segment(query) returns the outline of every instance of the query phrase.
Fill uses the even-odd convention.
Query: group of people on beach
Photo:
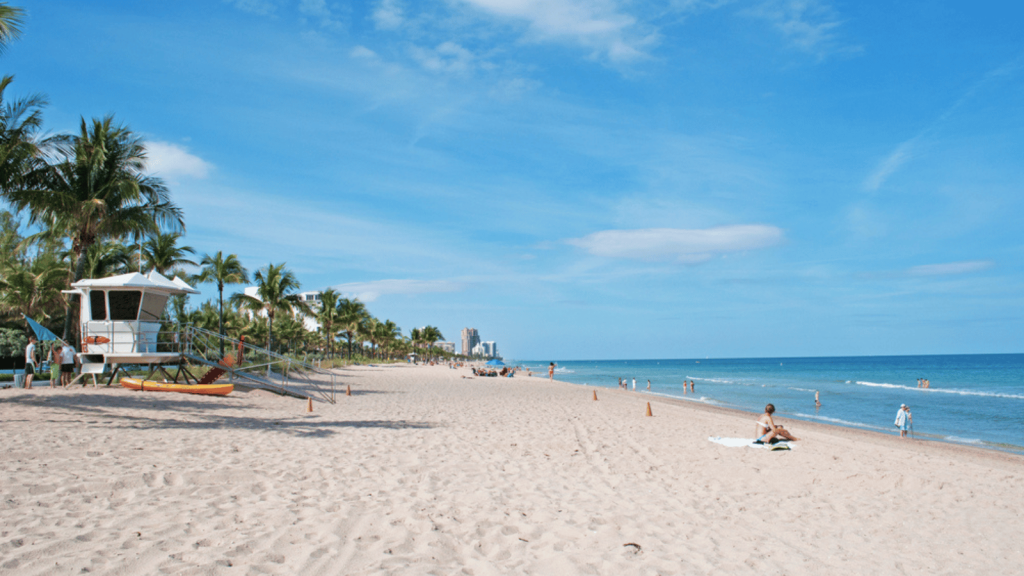
[[[50,388],[55,387],[58,383],[64,387],[69,386],[75,375],[76,367],[79,362],[75,349],[71,344],[57,340],[50,349],[47,358],[50,363],[51,371]],[[25,350],[25,389],[31,389],[35,375],[40,367],[40,356],[37,344],[37,337],[30,337]]]

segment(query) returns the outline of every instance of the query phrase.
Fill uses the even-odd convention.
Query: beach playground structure
[[[143,380],[151,380],[157,372],[168,382],[198,385],[229,382],[237,387],[269,390],[275,393],[335,403],[336,374],[308,363],[191,325],[177,325],[160,319],[170,296],[200,293],[179,278],[169,279],[154,271],[147,275],[132,273],[99,279],[77,281],[67,293],[78,295],[81,301],[80,311],[81,373],[75,381],[91,375],[94,384],[109,373],[106,384],[110,385],[120,373],[126,375],[129,369],[144,369],[149,373]]]

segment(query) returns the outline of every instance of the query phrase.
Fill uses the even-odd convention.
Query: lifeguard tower
[[[110,371],[108,386],[125,366],[147,366],[150,378],[157,371],[174,382],[209,384],[225,376],[236,384],[306,398],[315,394],[333,404],[335,396],[335,375],[311,365],[192,325],[178,326],[161,319],[168,299],[172,296],[201,293],[176,276],[171,280],[153,270],[147,275],[132,273],[98,279],[88,279],[73,283],[67,293],[79,295],[81,299],[79,328],[80,334],[82,377],[92,375],[93,379]],[[201,378],[192,377],[190,367],[205,366],[209,368]],[[176,369],[172,377],[168,368]],[[331,385],[328,391],[321,383]]]

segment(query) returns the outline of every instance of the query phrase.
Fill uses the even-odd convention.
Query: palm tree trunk
[[[223,284],[220,282],[218,286],[219,290],[219,304],[220,308],[219,313],[219,333],[221,337],[220,339],[220,357],[224,358],[225,353],[224,348],[224,322],[223,299]]]

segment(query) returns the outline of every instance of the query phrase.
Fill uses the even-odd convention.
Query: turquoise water
[[[651,393],[761,413],[766,403],[774,403],[780,416],[896,434],[893,423],[901,402],[910,405],[916,437],[1024,453],[1024,354],[994,355],[960,355],[803,358],[647,360],[587,361],[557,361],[556,379],[580,384],[616,388],[618,378],[637,378],[637,390],[646,392],[647,380],[651,380]],[[549,360],[514,362],[546,375]],[[682,380],[695,381],[695,394],[683,396]],[[917,378],[929,378],[931,389],[917,388]],[[821,408],[815,408],[814,391],[820,393]]]

